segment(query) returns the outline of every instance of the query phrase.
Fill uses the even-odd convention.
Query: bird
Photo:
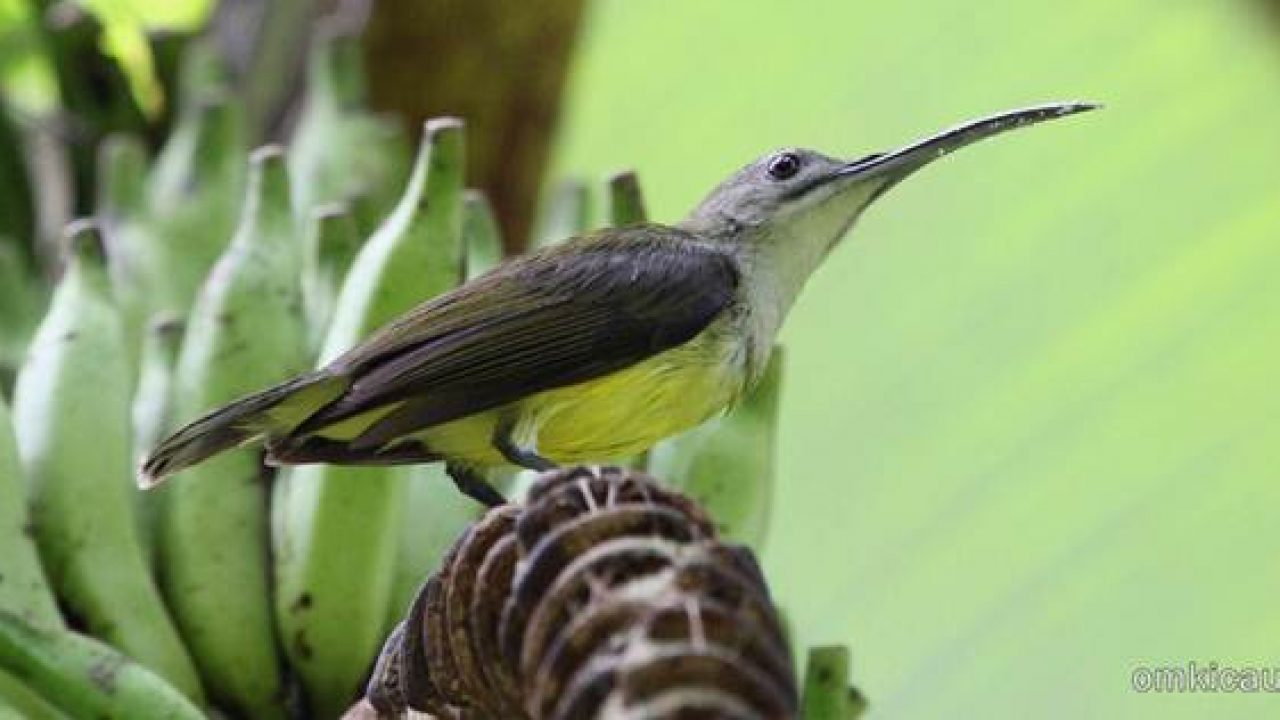
[[[893,150],[844,160],[799,147],[772,151],[732,173],[682,220],[672,225],[645,223],[594,231],[510,260],[455,289],[423,302],[324,366],[218,408],[172,433],[145,458],[137,479],[144,488],[226,449],[259,442],[270,464],[394,465],[441,462],[461,492],[490,507],[506,501],[487,479],[492,470],[515,467],[536,470],[631,456],[730,409],[760,379],[784,320],[808,280],[876,199],[924,166],[964,146],[1016,128],[1096,109],[1091,102],[1041,104],[981,117]]]

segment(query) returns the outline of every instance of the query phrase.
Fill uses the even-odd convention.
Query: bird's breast
[[[696,426],[733,403],[744,390],[747,380],[743,338],[725,319],[714,323],[692,340],[625,369],[582,383],[541,393],[523,401],[516,433],[526,435],[543,455],[559,463],[583,462],[630,456],[645,451],[658,441]]]

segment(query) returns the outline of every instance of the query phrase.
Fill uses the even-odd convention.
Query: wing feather
[[[338,359],[328,369],[351,378],[348,391],[297,429],[303,435],[369,410],[394,404],[396,408],[364,431],[352,447],[377,447],[417,430],[496,407],[537,392],[588,380],[623,368],[692,339],[733,303],[738,279],[737,263],[724,251],[673,228],[639,225],[573,241],[507,264],[453,292],[423,304]]]

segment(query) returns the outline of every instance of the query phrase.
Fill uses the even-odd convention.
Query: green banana
[[[154,69],[164,95],[168,125],[158,137],[173,139],[177,127],[191,124],[203,105],[225,95],[231,86],[231,74],[214,38],[188,35],[184,32],[158,28],[149,31],[148,36]],[[187,163],[174,155],[173,160],[182,165]],[[174,167],[171,171],[181,174],[180,167]]]
[[[776,347],[759,383],[743,401],[726,415],[660,444],[651,450],[648,468],[653,475],[667,480],[700,503],[714,519],[724,536],[758,549],[762,547],[767,531],[774,484],[777,418],[784,349]]]
[[[68,716],[39,694],[17,675],[0,668],[0,719],[15,718],[19,720],[67,720]]]
[[[608,214],[610,226],[619,227],[644,222],[648,219],[643,196],[637,175],[632,171],[623,171],[610,177],[607,182]]]
[[[483,514],[483,509],[473,500],[459,492],[444,470],[443,463],[398,469],[399,474],[406,479],[406,493],[397,523],[399,534],[393,569],[392,588],[381,631],[384,637],[402,619],[416,597],[424,579],[439,566],[441,560],[460,535]]]
[[[158,298],[163,296],[168,282],[168,262],[163,245],[146,218],[146,185],[147,155],[141,140],[129,135],[111,135],[100,145],[98,156],[98,192],[96,214],[111,250],[108,267],[125,334],[125,344],[131,358],[138,357],[146,323]]]
[[[178,108],[179,84],[183,77],[183,66],[189,45],[196,41],[195,29],[180,29],[164,26],[146,28],[145,36],[155,80],[166,111],[152,118],[152,137],[163,138],[169,133]]]
[[[279,497],[285,506],[277,511],[276,547],[277,619],[286,650],[308,694],[313,712],[322,717],[337,717],[350,701],[380,646],[391,596],[395,562],[408,487],[403,470],[312,465],[299,467],[290,473]],[[362,248],[346,277],[320,359],[324,364],[379,326],[459,281],[461,266],[460,219],[464,155],[462,122],[451,119],[429,120],[407,189],[391,215]]]
[[[334,203],[315,207],[310,214],[304,249],[302,283],[310,344],[317,352],[327,330],[341,284],[360,245],[361,239],[353,218],[345,204]]]
[[[267,481],[258,450],[234,450],[184,472],[162,495],[157,547],[163,590],[214,701],[248,718],[284,717],[282,684],[269,591]],[[248,195],[235,237],[210,274],[192,310],[173,382],[172,416],[181,422],[250,391],[304,371],[310,363],[300,286],[301,244],[293,216],[284,154],[272,146],[253,153]]]
[[[538,228],[534,238],[534,247],[541,247],[553,244],[578,234],[594,226],[594,219],[589,186],[583,181],[576,179],[568,179],[560,182],[547,198],[540,216]]]
[[[846,646],[823,646],[810,649],[805,670],[801,715],[802,720],[856,720],[863,715],[867,708],[867,702],[857,689],[849,685],[850,653]]]
[[[503,257],[504,247],[499,227],[491,205],[486,195],[480,191],[469,189],[463,195],[463,219],[462,232],[465,251],[465,274],[468,281],[484,273],[501,262]]]
[[[483,514],[483,508],[458,491],[440,463],[401,469],[409,477],[394,573],[392,593],[384,632],[388,632],[399,622],[417,594],[423,579],[438,567],[440,560],[466,528]],[[463,194],[462,245],[465,250],[467,277],[476,277],[500,261],[502,244],[499,228],[487,198],[480,191],[468,190]],[[421,522],[428,517],[432,522]]]
[[[31,334],[38,319],[43,303],[42,293],[38,283],[33,278],[34,271],[21,248],[7,236],[0,236],[0,394],[7,392],[11,384],[13,375],[20,363]]]
[[[30,533],[26,483],[23,477],[8,407],[0,399],[0,610],[13,613],[38,626],[54,628],[63,626],[52,591],[47,582]]]
[[[145,456],[162,438],[170,426],[171,387],[184,325],[180,320],[160,315],[151,321],[143,338],[137,387],[131,409],[134,467],[139,466]],[[134,516],[140,539],[149,562],[154,570],[159,494],[136,491],[131,494],[134,501]]]
[[[147,194],[150,201],[147,215],[152,233],[159,239],[154,267],[158,268],[157,287],[148,291],[150,295],[146,310],[140,314],[143,321],[158,312],[184,317],[213,264],[223,252],[236,224],[245,184],[245,131],[243,110],[238,103],[226,98],[215,98],[199,104],[183,115],[156,160],[147,184]]]
[[[36,211],[27,162],[27,154],[23,150],[26,140],[21,129],[12,116],[7,106],[0,104],[0,236],[5,236],[15,241],[24,241],[25,260],[33,265],[36,259],[32,242],[36,236]]]
[[[101,238],[95,223],[80,221],[68,227],[66,269],[54,292],[49,311],[38,328],[16,383],[13,412],[19,451],[28,478],[37,546],[50,580],[70,612],[82,620],[88,630],[160,673],[194,700],[202,694],[195,670],[170,620],[148,570],[131,513],[132,474],[129,436],[131,371],[125,364],[120,317],[111,301]]]
[[[339,201],[352,203],[358,227],[364,232],[371,232],[393,207],[408,175],[409,148],[398,122],[371,114],[365,108],[365,91],[361,44],[358,36],[331,22],[321,28],[313,41],[308,62],[307,90],[291,142],[289,158],[296,207],[305,212],[316,206]]]
[[[91,638],[69,630],[36,628],[13,614],[0,611],[0,668],[23,680],[32,690],[73,717],[130,720],[204,720],[205,714],[180,692],[155,673],[110,647]]]

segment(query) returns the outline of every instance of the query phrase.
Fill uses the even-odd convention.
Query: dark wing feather
[[[692,339],[732,304],[738,279],[736,263],[722,250],[673,228],[639,225],[585,238],[519,259],[413,311],[331,364],[330,370],[351,378],[349,391],[300,427],[301,434],[394,402],[400,406],[367,429],[352,446],[378,446],[413,431],[496,407],[536,392],[588,380],[621,369]]]

